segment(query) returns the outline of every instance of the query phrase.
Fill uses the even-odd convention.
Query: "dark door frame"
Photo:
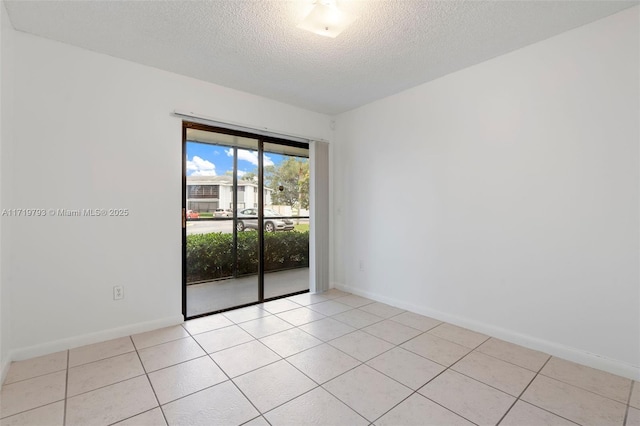
[[[309,149],[309,145],[304,143],[246,132],[187,121],[182,121],[182,246],[181,250],[182,256],[182,313],[185,320],[198,318],[222,312],[263,303],[269,301],[309,292],[309,289],[265,299],[264,294],[264,209],[264,159],[263,150],[265,142],[294,147]],[[258,301],[189,317],[187,313],[187,262],[186,255],[187,235],[186,231],[187,187],[186,183],[187,161],[186,149],[187,137],[187,129],[194,129],[254,139],[258,140],[258,263],[259,267],[258,274]],[[234,252],[234,262],[238,262],[236,252],[237,248],[237,186],[238,182],[237,175],[237,153],[238,147],[233,147],[234,153],[233,202],[235,207],[233,218]]]

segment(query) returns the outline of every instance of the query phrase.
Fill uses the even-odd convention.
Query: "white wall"
[[[5,322],[2,313],[2,261],[1,263],[2,255],[2,220],[0,215],[0,383],[2,383],[6,374],[5,370],[7,363],[5,359],[3,340],[3,327]],[[4,138],[2,133],[4,129],[2,117],[2,84],[4,73],[2,67],[3,60],[2,62],[3,51],[2,47],[4,39],[3,34],[5,26],[5,19],[6,11],[3,3],[0,3],[0,165],[2,161],[2,146]],[[3,207],[2,198],[2,193],[0,189],[0,213]],[[2,187],[2,177],[0,171],[0,188]]]
[[[336,144],[332,145],[335,163],[334,284],[365,295],[628,376],[640,377],[639,180],[639,7],[618,14],[458,72],[336,117]],[[413,196],[413,182],[421,183],[421,197]],[[357,270],[361,259],[365,271]]]
[[[14,137],[2,145],[10,147],[12,159],[2,163],[3,178],[13,179],[13,192],[3,195],[3,206],[15,208],[128,208],[131,216],[120,218],[86,218],[71,217],[13,218],[4,224],[12,229],[5,249],[2,254],[2,266],[7,278],[2,287],[10,291],[12,335],[9,344],[15,358],[21,358],[181,321],[181,121],[170,114],[176,109],[190,111],[228,121],[328,139],[331,134],[329,117],[273,101],[18,32],[13,32],[14,54],[10,59],[15,69],[12,100]],[[124,301],[112,301],[112,286],[124,285]]]
[[[4,171],[4,164],[9,157],[7,146],[10,139],[11,109],[7,100],[12,94],[11,77],[12,73],[10,63],[5,59],[10,54],[12,47],[11,43],[13,30],[3,2],[0,2],[0,165],[0,212],[5,206],[4,198],[10,187],[9,181],[6,177]],[[9,344],[10,306],[7,289],[5,287],[7,269],[4,264],[2,255],[7,252],[6,238],[10,229],[5,223],[5,218],[0,216],[0,383],[2,382],[9,366]]]

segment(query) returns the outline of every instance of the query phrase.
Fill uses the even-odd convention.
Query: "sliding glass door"
[[[264,210],[265,219],[264,238],[264,291],[267,298],[276,297],[309,289],[309,186],[310,176],[308,147],[298,147],[266,142],[263,145],[265,164],[263,175],[266,206],[272,206]],[[267,226],[272,222],[274,226]]]
[[[309,178],[308,145],[189,123],[183,123],[183,310],[186,319],[261,302],[268,299],[309,290]]]

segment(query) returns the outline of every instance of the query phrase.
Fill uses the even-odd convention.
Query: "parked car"
[[[199,217],[199,213],[191,210],[187,210],[186,217],[188,220],[191,219],[198,219]]]
[[[227,209],[217,208],[219,209],[215,209],[214,216],[217,217],[233,217],[233,213],[231,209]]]
[[[265,209],[264,212],[264,231],[268,232],[283,231],[289,231],[294,229],[294,224],[292,220],[278,218],[277,217],[282,216],[273,210]],[[248,229],[258,229],[258,211],[254,208],[241,210],[238,214],[237,229],[239,232]]]

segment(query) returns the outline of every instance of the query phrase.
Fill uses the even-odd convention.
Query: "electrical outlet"
[[[113,299],[116,300],[120,300],[124,298],[124,291],[123,286],[114,286],[113,289]]]

